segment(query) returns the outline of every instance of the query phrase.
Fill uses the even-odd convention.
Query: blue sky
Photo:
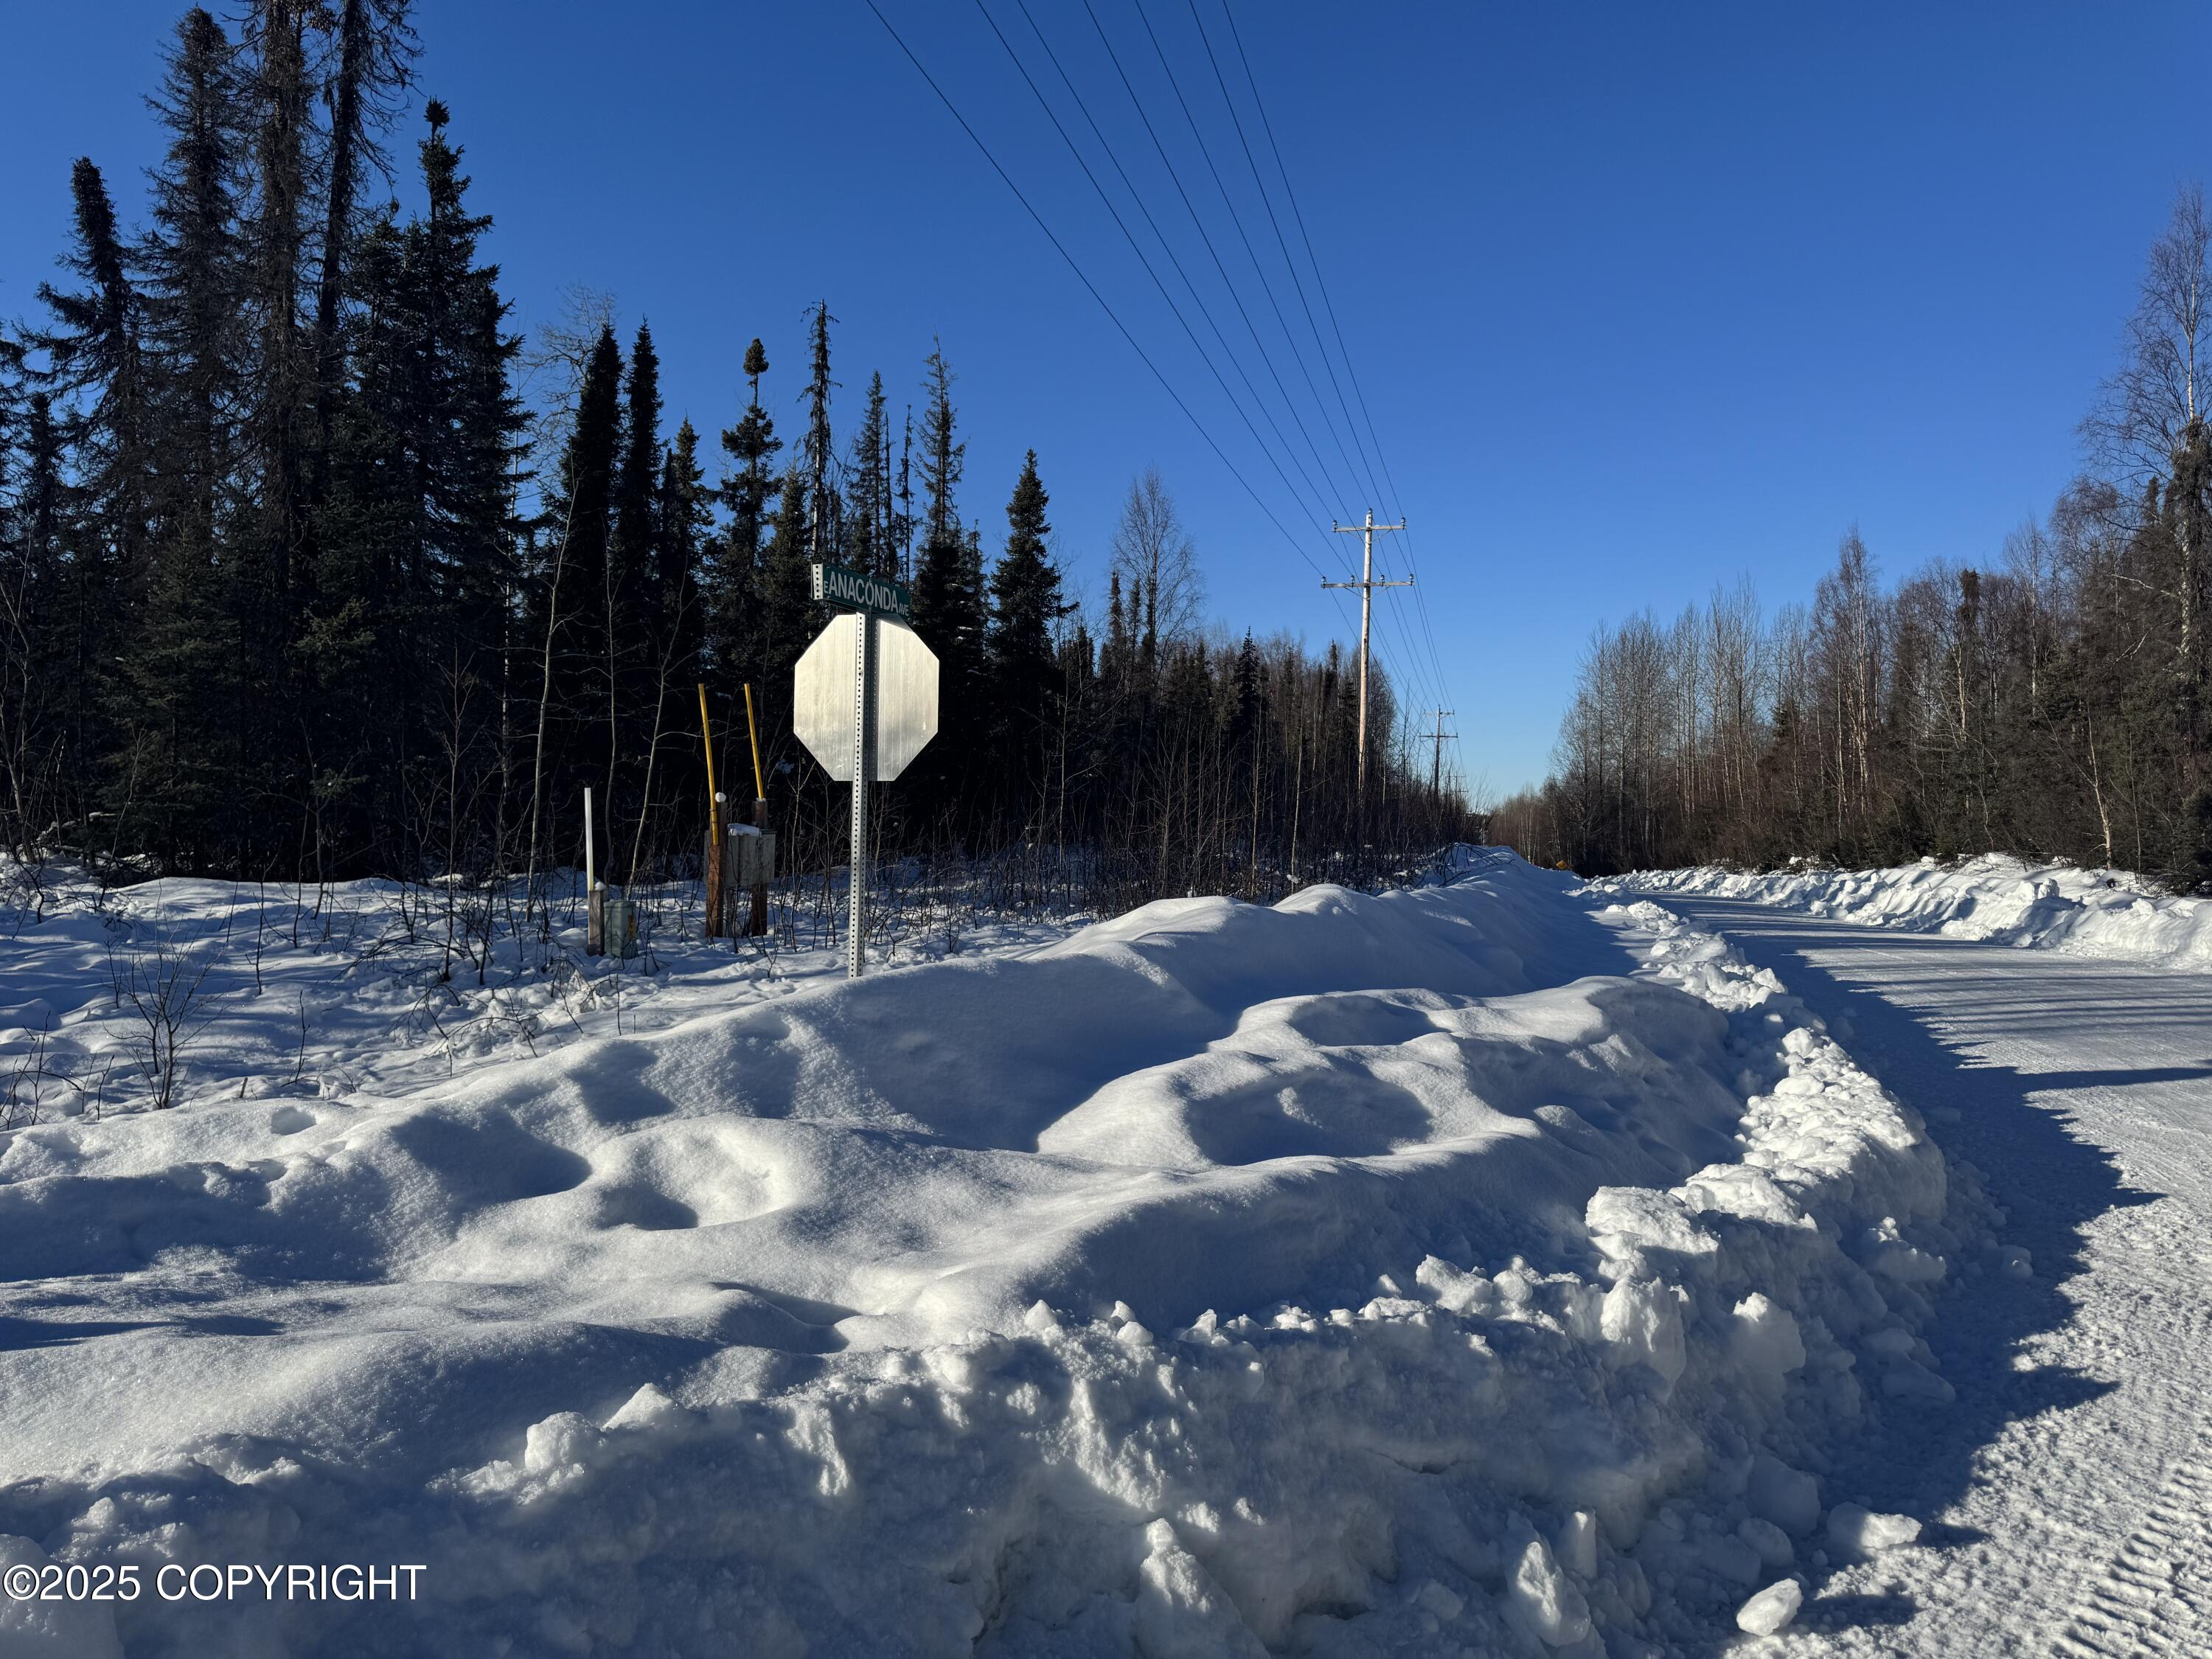
[[[1893,575],[1929,558],[1990,559],[2009,528],[2047,506],[2078,462],[2075,426],[2111,364],[2144,252],[2180,184],[2207,172],[2201,77],[2212,20],[2205,8],[1364,5],[1231,3],[1413,536],[1428,629],[1401,592],[1377,651],[1421,703],[1444,697],[1468,771],[1502,792],[1539,776],[1590,628],[1650,605],[1664,615],[1749,571],[1770,606],[1804,597],[1853,522]],[[567,283],[606,289],[655,329],[670,408],[712,435],[738,408],[744,343],[765,339],[779,420],[793,429],[805,307],[830,301],[844,428],[875,368],[899,401],[917,396],[922,358],[942,337],[969,444],[963,511],[996,536],[1024,448],[1037,449],[1065,563],[1095,597],[1116,504],[1133,472],[1158,465],[1196,538],[1215,615],[1234,626],[1344,637],[1346,616],[1200,438],[859,0],[781,5],[473,0],[423,8],[422,91],[447,100],[521,324],[546,320]],[[143,108],[176,6],[11,0],[0,21],[0,317],[25,315],[65,233],[70,160],[93,155],[134,217],[157,139]],[[1334,573],[1355,545],[1297,513],[970,3],[880,0],[892,20],[1305,553]],[[1077,0],[1030,0],[1030,9],[1263,391],[1273,392]],[[1344,474],[1127,0],[1095,0],[1327,459]],[[1263,254],[1273,247],[1184,0],[1144,0]],[[990,8],[1082,142],[1092,143],[1012,0]],[[1274,280],[1301,338],[1304,322],[1278,263]],[[1197,0],[1221,51],[1220,0]]]

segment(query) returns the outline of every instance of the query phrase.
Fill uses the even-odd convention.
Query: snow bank
[[[1690,893],[1747,898],[1809,914],[2025,947],[2044,947],[2192,970],[2212,969],[2212,901],[2166,896],[2146,890],[2141,878],[2120,871],[2081,867],[2064,862],[2034,865],[1993,853],[1950,865],[1925,858],[1915,865],[1865,871],[1819,870],[1769,873],[1736,872],[1713,866],[1633,874],[1597,884],[1612,890]]]
[[[1213,899],[1158,903],[1029,953],[935,963],[495,1065],[395,1097],[210,1098],[163,1114],[52,1122],[0,1137],[0,1534],[9,1561],[424,1564],[416,1603],[139,1601],[103,1609],[82,1651],[118,1636],[132,1655],[286,1652],[902,1654],[1569,1653],[1732,1629],[1748,1594],[1821,1564],[1824,1446],[1896,1397],[1921,1410],[1948,1392],[1918,1335],[1961,1239],[1947,1225],[1945,1169],[1914,1115],[1867,1078],[1769,975],[1649,902],[1594,909],[1557,878],[1500,857],[1447,887],[1374,898],[1317,887],[1268,910]],[[1826,1534],[1868,1548],[1892,1519],[1842,1514]]]

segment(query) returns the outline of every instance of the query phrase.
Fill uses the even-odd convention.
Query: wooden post
[[[744,688],[749,735],[756,786],[752,817],[753,826],[765,835],[768,825],[768,805],[765,795],[751,687],[748,682]],[[768,884],[764,870],[759,872],[750,891],[750,905],[746,933],[749,937],[764,937],[768,931]]]
[[[702,682],[697,684],[709,802],[709,821],[704,874],[705,878],[703,938],[720,938],[724,931],[724,836],[722,813],[723,796],[717,791],[713,747],[706,689]]]

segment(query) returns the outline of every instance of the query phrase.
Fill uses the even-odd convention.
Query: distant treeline
[[[1600,630],[1588,653],[1546,784],[1503,803],[1492,833],[1533,858],[1592,872],[1722,860],[1766,865],[1805,856],[1857,866],[1990,849],[2130,866],[2191,889],[2212,882],[2212,748],[2208,748],[2208,558],[2212,550],[2212,434],[2205,425],[2212,357],[2212,231],[2200,192],[2189,190],[2153,250],[2122,366],[2082,428],[2091,461],[2046,519],[2014,532],[1994,568],[1934,563],[1886,592],[1856,531],[1812,601],[1765,619],[1747,582],[1664,625],[1647,614]]]
[[[21,859],[69,853],[108,870],[283,876],[513,874],[579,860],[582,790],[597,791],[603,869],[659,872],[696,860],[707,817],[696,684],[705,683],[725,789],[744,817],[753,793],[742,688],[753,687],[772,814],[799,858],[832,859],[844,807],[790,732],[792,665],[829,614],[809,598],[808,562],[826,558],[913,583],[915,627],[943,665],[942,734],[884,801],[882,853],[1082,846],[1126,894],[1282,886],[1291,868],[1378,873],[1409,848],[1467,834],[1463,805],[1413,757],[1383,682],[1374,709],[1366,817],[1356,814],[1353,664],[1204,627],[1194,554],[1157,474],[1135,481],[1116,530],[1103,614],[1080,615],[1064,587],[1036,456],[1012,483],[1002,536],[963,516],[954,378],[941,349],[927,356],[919,408],[897,414],[876,374],[842,441],[832,427],[831,322],[825,305],[807,319],[795,433],[781,434],[762,392],[769,356],[756,339],[740,367],[750,390],[712,457],[688,420],[665,433],[655,341],[641,323],[623,344],[604,297],[577,294],[566,319],[526,342],[514,331],[445,107],[431,100],[415,152],[425,207],[406,216],[377,188],[413,74],[407,0],[252,0],[238,38],[200,9],[180,20],[154,106],[168,137],[141,229],[127,229],[96,164],[75,164],[74,229],[40,320],[0,342],[0,839]]]

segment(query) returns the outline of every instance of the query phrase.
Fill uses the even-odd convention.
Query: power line
[[[1079,149],[1075,143],[1018,54],[994,21],[983,0],[977,0],[978,9],[1059,135],[1103,204],[1125,240],[1138,256],[1146,270],[1263,454],[1283,483],[1289,494],[1295,499],[1298,494],[1280,459],[1270,449],[1172,296],[1158,270],[1154,266]],[[1276,427],[1267,412],[1263,399],[1259,398],[1255,387],[1239,363],[1233,350],[1229,346],[1224,336],[1145,201],[1141,192],[1122,164],[1078,88],[1075,86],[1071,76],[1023,0],[1016,0],[1038,42],[1153,234],[1160,243],[1224,351],[1229,357],[1233,367],[1236,367],[1248,390],[1251,392],[1259,404],[1263,418],[1267,418],[1279,441],[1284,439],[1279,427]],[[1152,127],[1143,108],[1142,100],[1135,94],[1124,70],[1121,69],[1118,55],[1114,53],[1110,40],[1104,36],[1103,28],[1100,28],[1094,9],[1091,13],[1095,28],[1099,28],[1101,38],[1157,148],[1161,150],[1164,163],[1183,198],[1187,210],[1190,210],[1203,239],[1205,237],[1218,269],[1261,353],[1265,362],[1282,394],[1297,425],[1305,437],[1310,449],[1313,448],[1313,440],[1305,428],[1303,421],[1297,415],[1296,402],[1288,392],[1287,387],[1282,382],[1279,372],[1274,370],[1263,342],[1259,339],[1256,330],[1253,329],[1249,313],[1244,311],[1234,283],[1229,279],[1217,252],[1212,248],[1211,239],[1206,238],[1203,221],[1197,215],[1186,191],[1183,190],[1155,130]],[[1395,616],[1387,619],[1385,627],[1395,629],[1404,647],[1403,661],[1411,671],[1416,682],[1429,675],[1430,665],[1425,665],[1419,652],[1415,650],[1403,621]],[[1279,325],[1283,325],[1286,340],[1291,346],[1295,354],[1297,342],[1287,328],[1287,323],[1278,303],[1274,304],[1272,291],[1268,291],[1271,304],[1275,309]],[[1267,287],[1264,269],[1256,258],[1256,252],[1250,246],[1249,236],[1245,238],[1248,257],[1253,258],[1255,272],[1261,276],[1263,289]],[[1216,186],[1223,190],[1224,203],[1230,206],[1232,219],[1236,219],[1233,200],[1228,195],[1217,170],[1215,170]],[[1443,694],[1440,674],[1433,677],[1433,692],[1440,696]],[[1310,391],[1313,391],[1318,401],[1318,393],[1309,371],[1304,374]],[[1203,134],[1197,128],[1194,120],[1191,121],[1194,136],[1197,137],[1203,150]],[[1326,473],[1329,469],[1316,450],[1314,458]],[[1279,532],[1285,533],[1286,539],[1293,539],[1293,544],[1296,545],[1294,538],[1290,538],[1279,520],[1274,521]],[[1304,472],[1303,465],[1297,461],[1295,456],[1290,457],[1292,466]],[[1348,454],[1345,454],[1340,441],[1337,441],[1340,454],[1345,454],[1346,464],[1351,465]],[[1300,548],[1301,556],[1305,556],[1310,567],[1315,566],[1311,557]],[[1251,490],[1249,482],[1240,477],[1240,483],[1245,483],[1248,493],[1253,493],[1256,499],[1256,492]],[[1372,644],[1370,641],[1364,654],[1372,657]],[[1310,476],[1305,478],[1310,489],[1315,487]],[[1187,119],[1191,117],[1186,102],[1185,112]],[[1243,234],[1241,222],[1239,223],[1240,234]],[[1248,164],[1252,161],[1248,152]],[[1211,158],[1207,157],[1209,166],[1211,166]],[[1366,629],[1363,627],[1363,634],[1366,633]],[[1157,37],[1154,37],[1157,49]],[[974,137],[972,128],[969,129]],[[1322,412],[1327,413],[1324,405]],[[1036,216],[1032,210],[1032,216]],[[1065,249],[1061,249],[1066,258]],[[1316,331],[1316,342],[1319,343]],[[1180,88],[1177,91],[1180,99]],[[1431,662],[1433,663],[1433,653]]]
[[[1219,459],[1277,530],[1317,574],[1327,575],[1282,524],[1158,368],[973,127],[884,15],[875,0],[863,0],[881,25],[955,119],[1129,345]]]
[[[1311,240],[1285,167],[1261,100],[1238,33],[1224,0],[1224,14],[1228,18],[1231,35],[1244,66],[1248,80],[1253,87],[1255,103],[1260,110],[1262,123],[1284,179],[1285,194],[1291,204],[1295,221],[1300,229],[1303,240],[1324,301],[1324,309],[1330,318],[1334,332],[1358,402],[1373,445],[1376,460],[1382,467],[1385,480],[1390,483],[1390,496],[1395,501],[1397,493],[1394,480],[1390,480],[1386,459],[1366,402],[1322,270],[1315,253]]]
[[[1040,89],[992,17],[983,0],[975,0],[977,8],[1083,172],[1194,346],[1252,435],[1255,442],[1295,500],[1297,492],[1274,453],[1267,447],[1187,320],[1154,267]]]
[[[1307,487],[1311,492],[1316,501],[1322,504],[1322,517],[1327,516],[1327,503],[1325,493],[1316,486],[1311,475],[1308,473],[1291,451],[1287,441],[1266,406],[1264,400],[1230,347],[1219,327],[1184,269],[1171,244],[1162,231],[1146,203],[1141,193],[1132,180],[1097,121],[1054,52],[1040,28],[1024,0],[1017,0],[1017,3],[1040,46],[1043,50],[1084,118],[1088,125],[1131,198],[1167,256],[1170,262],[1200,311],[1202,317],[1207,323],[1223,351],[1244,382],[1247,389],[1251,394],[1254,403],[1259,409],[1262,418],[1266,420],[1285,453],[1290,456],[1291,465],[1298,470]],[[1253,427],[1249,417],[1244,414],[1241,405],[1237,404],[1232,392],[1199,343],[1171,298],[1167,294],[1164,285],[1160,283],[1157,274],[1152,268],[1141,250],[1138,250],[1139,258],[1146,264],[1148,274],[1152,275],[1156,286],[1160,287],[1164,298],[1168,299],[1170,308],[1176,311],[1179,321],[1182,322],[1186,333],[1191,336],[1194,345],[1198,347],[1209,368],[1212,372],[1218,382],[1221,384],[1225,396],[1229,398],[1254,437],[1255,442],[1266,452],[1265,441],[1261,439],[1256,428]],[[1022,73],[1026,82],[1030,85],[1033,94],[1037,96],[1041,104],[1044,103],[1043,96],[1028,74],[1018,58],[1014,56],[1012,49],[991,18],[981,0],[977,0],[978,9],[983,11],[987,22],[990,24],[1003,46],[1014,59],[1018,71]],[[1091,176],[1094,189],[1098,189],[1102,200],[1106,200],[1104,193],[1095,177],[1090,174],[1090,170],[1063,128],[1060,128],[1060,124],[1048,105],[1045,105],[1046,112],[1071,149],[1071,153],[1075,154],[1079,166],[1083,166],[1087,176]],[[1297,493],[1285,473],[1280,463],[1275,460],[1272,452],[1268,452],[1271,464],[1275,465],[1279,476],[1283,477],[1286,488],[1291,489],[1293,496]],[[1111,202],[1107,201],[1109,213],[1114,213],[1117,224],[1121,224],[1125,236],[1129,238],[1133,249],[1136,248],[1134,239],[1129,234],[1126,224],[1121,223],[1118,213],[1115,213]],[[1306,502],[1301,499],[1299,505],[1301,511],[1306,510]]]
[[[1159,133],[1152,122],[1091,0],[1084,0],[1085,11],[1158,156],[1270,376],[1318,465],[1323,465],[1318,449],[1297,414],[1296,405],[1239,292]],[[1339,490],[1340,506],[1344,498]]]
[[[1191,15],[1232,123],[1261,201],[1298,296],[1318,351],[1322,356],[1325,369],[1334,382],[1334,372],[1331,367],[1294,260],[1291,257],[1259,169],[1242,121],[1194,0],[1188,0]],[[1329,425],[1332,438],[1349,470],[1354,466],[1350,455],[1328,421],[1327,406],[1304,362],[1303,353],[1294,343],[1293,349],[1299,358],[1300,368],[1317,404],[1321,408],[1325,425]],[[1349,426],[1349,412],[1347,408],[1345,419]],[[1285,323],[1286,338],[1290,331]],[[1370,486],[1375,483],[1370,475]]]
[[[1133,5],[1144,27],[1193,134],[1201,157],[1219,192],[1262,289],[1294,359],[1313,392],[1317,406],[1320,403],[1318,391],[1314,386],[1279,302],[1224,181],[1222,177],[1173,68],[1144,8],[1143,0],[1133,0]],[[1284,392],[1286,403],[1292,407],[1294,418],[1320,461],[1319,450],[1305,430],[1302,417],[1296,416],[1296,406],[1285,386]],[[1346,494],[1332,477],[1331,483],[1341,497]],[[1328,464],[1322,462],[1322,471],[1328,473]]]
[[[1389,485],[1389,501],[1401,518],[1407,515],[1361,386],[1322,271],[1254,73],[1227,0],[1223,0],[1223,11],[1279,173],[1328,315],[1373,448],[1375,457]],[[1440,683],[1443,673],[1423,588],[1417,586],[1415,592],[1417,611],[1432,667]],[[1418,551],[1409,532],[1407,541],[1409,573],[1418,577]],[[1353,427],[1354,438],[1364,459],[1368,445],[1359,442],[1358,427]],[[1351,425],[1349,410],[1346,410],[1346,423]],[[1322,353],[1326,367],[1328,360],[1325,349]],[[1341,402],[1341,386],[1336,388]]]

